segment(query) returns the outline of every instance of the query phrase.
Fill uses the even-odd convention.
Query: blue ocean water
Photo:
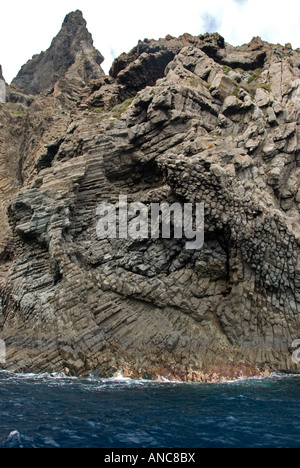
[[[69,378],[61,375],[24,375],[0,372],[0,448],[172,448],[254,448],[259,447],[300,448],[300,376],[283,377],[276,375],[260,380],[243,380],[231,383],[211,384],[159,383],[126,379]]]

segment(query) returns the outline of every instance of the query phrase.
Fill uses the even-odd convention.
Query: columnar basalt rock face
[[[18,187],[7,196],[9,240],[3,247],[1,278],[1,334],[7,346],[7,369],[19,371],[65,371],[78,375],[94,372],[110,376],[120,368],[126,375],[156,379],[160,376],[185,380],[211,381],[262,374],[277,370],[298,371],[291,358],[291,344],[300,334],[299,300],[300,272],[299,259],[299,119],[300,53],[287,46],[273,46],[255,38],[248,44],[234,49],[217,34],[194,37],[186,34],[180,37],[140,42],[130,53],[121,55],[114,63],[109,77],[101,76],[89,82],[77,97],[73,109],[65,95],[70,91],[61,86],[59,95],[31,97],[14,88],[10,96],[26,109],[26,150],[19,165]],[[128,203],[138,201],[150,206],[151,202],[202,202],[205,207],[205,243],[201,250],[186,251],[183,239],[98,239],[96,210],[101,201],[118,203],[120,193],[128,196]],[[42,136],[32,137],[41,122],[46,127]],[[5,109],[5,118],[12,119],[12,109]],[[17,144],[14,148],[15,160],[21,156]],[[13,179],[16,168],[6,169]]]

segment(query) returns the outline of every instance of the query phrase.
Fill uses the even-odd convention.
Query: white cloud
[[[215,0],[212,6],[208,5],[208,11],[215,11],[217,15],[222,17],[221,24],[219,32],[225,37],[225,40],[233,45],[240,45],[249,41],[255,36],[261,36],[263,40],[271,42],[284,44],[290,41],[295,48],[300,46],[299,28],[300,24],[300,4],[295,0],[285,0],[284,3],[272,0],[235,0],[222,2]],[[222,11],[216,11],[215,6],[218,5]]]
[[[89,29],[93,36],[95,45],[106,58],[104,69],[108,72],[112,59],[124,51],[127,52],[136,45],[139,39],[164,37],[168,34],[177,36],[186,32],[197,35],[209,29],[211,33],[215,26],[228,43],[239,45],[250,41],[253,36],[259,35],[265,40],[275,43],[291,42],[294,48],[300,47],[299,27],[300,23],[300,3],[296,0],[285,0],[284,4],[271,0],[214,0],[210,1],[192,0],[153,0],[147,3],[136,0],[112,0],[108,2],[92,0],[54,0],[50,3],[37,0],[16,0],[4,3],[1,7],[0,50],[0,60],[5,78],[9,81],[16,75],[19,69],[32,55],[48,48],[52,39],[57,33],[66,14],[77,9],[81,9],[88,24]]]

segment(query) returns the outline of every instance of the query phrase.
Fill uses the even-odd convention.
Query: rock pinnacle
[[[27,94],[38,94],[48,90],[72,68],[72,75],[82,79],[83,83],[86,83],[92,79],[98,78],[104,74],[100,66],[104,59],[100,52],[94,48],[92,37],[86,26],[86,22],[80,10],[68,14],[65,18],[60,31],[52,41],[51,45],[47,51],[34,56],[22,67],[17,76],[13,81],[12,85]]]

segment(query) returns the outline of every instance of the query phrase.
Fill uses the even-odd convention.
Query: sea
[[[290,376],[274,374],[267,378],[244,380],[213,384],[171,382],[167,381],[157,382],[124,378],[121,373],[116,378],[104,379],[91,376],[83,378],[68,377],[60,374],[18,374],[0,371],[0,448],[55,448],[156,449],[168,448],[179,449],[222,448],[300,448],[300,376]]]

